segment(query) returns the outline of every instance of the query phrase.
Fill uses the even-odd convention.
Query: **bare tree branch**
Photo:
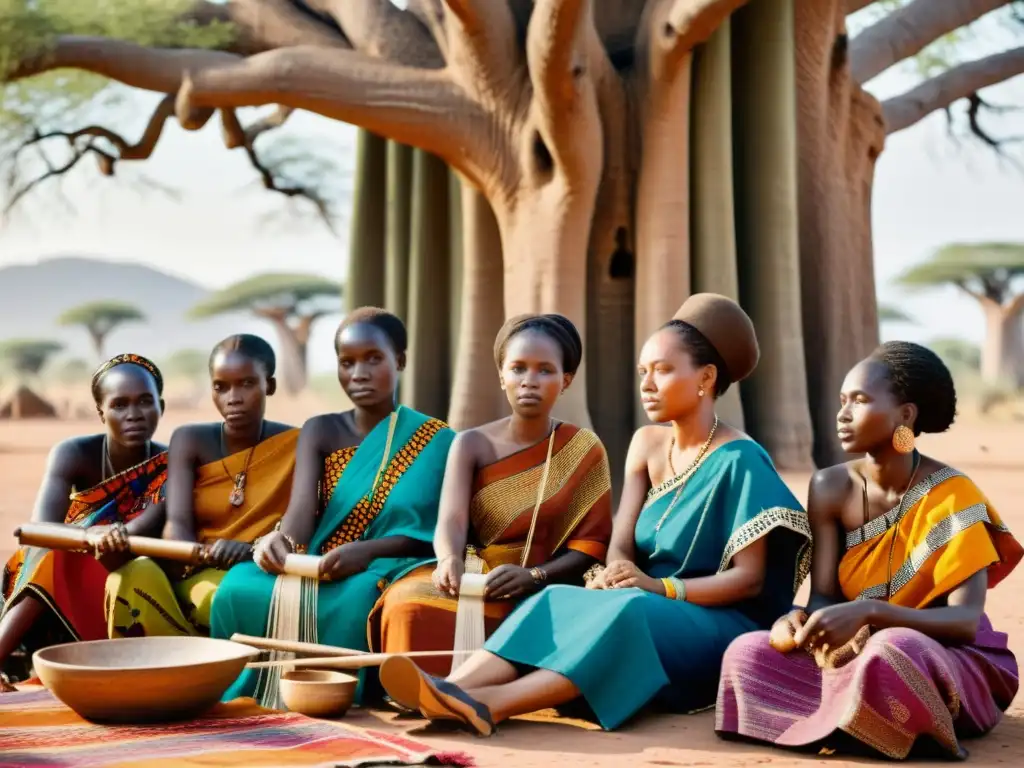
[[[1008,4],[1011,0],[914,0],[907,5],[893,12],[855,37],[850,45],[851,74],[856,81],[863,84],[900,62],[910,58],[941,37],[965,26],[991,11]]]
[[[72,132],[61,131],[35,132],[30,138],[15,149],[10,159],[12,166],[12,182],[11,186],[15,188],[5,207],[4,214],[8,214],[26,195],[45,181],[62,176],[72,170],[85,156],[92,154],[96,159],[100,172],[106,176],[114,176],[117,162],[122,160],[137,161],[145,160],[151,157],[158,143],[167,120],[174,115],[175,100],[173,96],[166,96],[158,105],[148,122],[139,141],[131,143],[113,130],[101,126],[91,125]],[[31,146],[38,147],[47,171],[23,185],[18,185],[16,176],[19,157],[22,151]],[[68,161],[59,166],[54,166],[41,147],[41,143],[56,138],[66,139],[72,153]],[[96,142],[102,138],[115,148],[117,155],[113,154],[98,146]]]
[[[285,0],[232,0],[226,3],[214,3],[202,0],[184,18],[202,25],[218,22],[231,24],[235,32],[235,38],[228,48],[231,52],[248,55],[278,48],[304,44],[328,47],[349,47],[340,32],[318,19],[301,4]]]
[[[192,49],[152,49],[132,43],[100,37],[61,36],[50,50],[20,61],[6,80],[13,81],[61,68],[81,69],[113,79],[129,86],[161,93],[175,93],[181,85],[183,72],[187,70],[194,73],[241,62],[241,57],[226,52]]]
[[[680,58],[691,51],[694,47],[707,41],[723,22],[727,18],[740,7],[746,4],[747,0],[675,0],[669,8],[666,21],[668,26],[665,31],[674,37],[672,44],[675,57]],[[670,27],[672,32],[667,32]]]
[[[524,61],[523,54],[517,42],[515,19],[508,3],[489,0],[436,0],[437,6],[443,3],[442,14],[447,46],[446,59],[452,71],[467,79],[462,85],[484,97],[507,92],[518,81],[523,82]],[[421,5],[429,4],[432,0],[421,0]]]
[[[431,33],[416,16],[400,9],[387,0],[304,0],[309,7],[334,19],[354,49],[366,54],[400,64],[431,69],[438,69],[444,66],[444,59]]]
[[[581,84],[585,83],[585,36],[586,24],[591,23],[591,0],[536,0],[535,8],[528,28],[527,45],[527,56],[531,78],[543,112],[552,114],[561,109],[572,112]]]
[[[303,109],[359,126],[392,139],[435,153],[469,176],[480,178],[480,169],[492,161],[486,147],[479,146],[480,120],[488,120],[476,103],[443,72],[404,67],[375,59],[358,52],[302,46],[259,54],[229,66],[207,67],[188,73],[177,97],[177,116],[184,127],[192,128],[192,115],[197,108],[234,108],[272,104]]]
[[[588,189],[599,175],[601,159],[600,120],[593,78],[587,72],[587,50],[588,28],[593,26],[591,0],[537,0],[527,30],[526,51],[529,73],[533,86],[532,116],[538,132],[527,131],[525,138],[531,145],[523,150],[530,153],[535,161],[529,169],[544,176],[556,169],[563,171],[563,179]]]
[[[334,228],[329,202],[314,184],[291,183],[278,178],[279,174],[260,156],[255,147],[256,140],[263,134],[280,127],[289,119],[294,110],[288,107],[278,107],[274,112],[244,128],[233,109],[221,109],[222,129],[225,145],[228,149],[243,148],[250,162],[259,175],[262,186],[267,190],[281,194],[288,198],[300,198],[312,202],[321,220],[333,234],[337,234]]]
[[[978,91],[1024,73],[1024,46],[957,66],[925,82],[906,93],[887,100],[882,105],[888,135],[912,126],[928,115]]]

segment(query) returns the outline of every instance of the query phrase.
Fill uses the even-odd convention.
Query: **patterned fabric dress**
[[[433,538],[444,468],[454,432],[442,422],[405,407],[397,409],[393,427],[387,419],[376,426],[355,450],[333,455],[326,464],[328,500],[309,545],[309,554],[323,554],[346,543],[402,535],[428,544]],[[366,621],[385,586],[424,563],[424,557],[380,558],[371,562],[367,570],[335,582],[312,583],[305,579],[298,632],[300,640],[368,651]],[[264,573],[252,561],[232,567],[223,580],[213,602],[211,635],[227,639],[234,633],[266,637],[269,613],[278,577]],[[225,702],[237,696],[255,696],[265,705],[275,701],[277,695],[256,672],[247,669],[224,696]]]
[[[12,556],[4,569],[2,583],[3,608],[0,617],[27,595],[32,595],[49,609],[32,629],[26,643],[30,650],[64,640],[95,640],[107,638],[103,606],[104,584],[108,575],[106,568],[91,555],[23,546]],[[126,470],[92,488],[73,493],[64,523],[83,528],[129,522],[139,516],[152,504],[162,501],[167,474],[167,453],[163,452],[141,464]]]
[[[739,637],[725,653],[715,727],[722,736],[735,736],[788,747],[833,748],[849,743],[892,758],[905,758],[920,738],[953,758],[966,756],[959,739],[985,734],[997,724],[1019,688],[1018,666],[1003,633],[996,631],[984,616],[973,644],[949,647],[908,628],[886,628],[866,636],[862,651],[850,650],[840,664],[826,664],[823,670],[805,650],[783,655],[769,646],[767,631]],[[990,589],[1004,579],[1016,566],[1024,553],[995,510],[971,480],[954,470],[945,467],[913,486],[904,497],[904,512],[897,508],[846,534],[846,550],[837,573],[845,599],[887,599],[897,606],[925,609],[978,572],[987,569]]]
[[[594,432],[564,423],[556,427],[548,479],[526,567],[539,565],[566,551],[578,551],[604,561],[612,525],[610,472],[604,447]],[[469,539],[476,550],[466,568],[486,573],[503,564],[520,565],[546,463],[549,440],[544,441],[484,467],[476,473],[469,513],[470,523]],[[429,562],[388,588],[371,617],[370,646],[391,653],[453,649],[458,600],[442,594],[431,583],[436,560]],[[517,602],[492,600],[484,603],[485,632],[489,636],[515,608]],[[427,673],[445,675],[452,664],[451,658],[422,658],[417,661]]]
[[[752,440],[737,440],[715,449],[690,476],[681,475],[652,490],[634,529],[638,567],[651,577],[697,578],[728,570],[735,555],[757,540],[768,536],[768,563],[763,589],[757,597],[735,605],[710,608],[636,589],[591,590],[569,586],[551,586],[523,602],[486,643],[485,649],[524,669],[547,669],[565,676],[575,684],[596,720],[607,730],[618,727],[652,701],[682,713],[709,707],[714,701],[722,655],[732,639],[751,630],[768,626],[790,604],[807,569],[810,532],[807,515],[779,476],[764,450]]]

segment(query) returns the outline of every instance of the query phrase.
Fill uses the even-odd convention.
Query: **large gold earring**
[[[905,425],[900,425],[895,430],[892,437],[892,444],[895,450],[901,454],[909,454],[915,449],[915,439],[913,431]]]

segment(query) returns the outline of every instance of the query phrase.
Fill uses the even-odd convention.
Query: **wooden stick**
[[[236,633],[229,637],[231,641],[264,650],[339,657],[366,655],[370,652],[328,645],[293,641],[287,641],[269,638],[250,636]]]
[[[334,656],[318,658],[306,658],[253,662],[246,665],[250,669],[259,669],[286,666],[293,666],[297,668],[310,667],[337,669],[358,669],[366,667],[378,666],[391,656],[422,657],[441,657],[468,654],[472,651],[421,651],[402,653],[365,653],[354,656]]]
[[[35,546],[47,549],[91,553],[95,546],[94,537],[88,536],[87,529],[70,525],[50,523],[27,523],[15,530],[15,536],[23,546]],[[204,565],[207,548],[199,543],[138,536],[127,536],[128,548],[133,555],[184,563],[192,565]],[[293,554],[287,555],[284,565],[284,573],[314,579],[318,579],[320,556]]]

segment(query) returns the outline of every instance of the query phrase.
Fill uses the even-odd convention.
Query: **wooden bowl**
[[[345,714],[354,700],[359,678],[338,671],[307,669],[283,672],[280,682],[280,692],[282,700],[289,710],[313,717],[339,717]]]
[[[85,719],[107,723],[136,723],[181,720],[197,716],[215,705],[247,664],[260,654],[257,649],[230,641],[198,637],[142,637],[61,644],[38,650],[33,657],[34,672],[53,695]]]

